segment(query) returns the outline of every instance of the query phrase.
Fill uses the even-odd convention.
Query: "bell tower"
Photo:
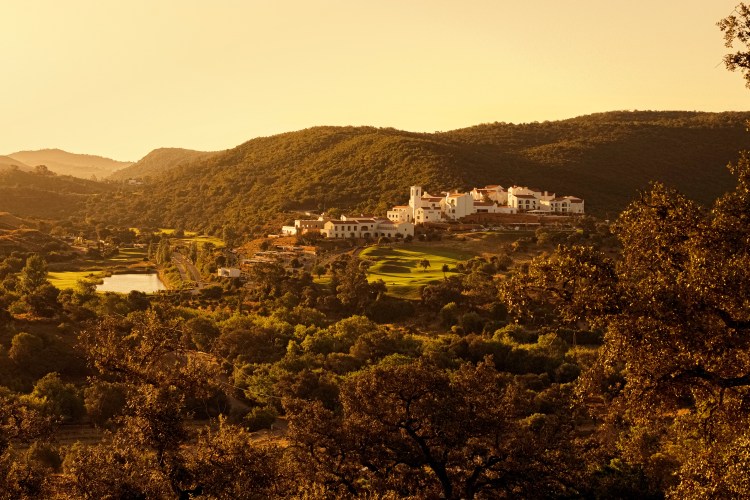
[[[417,209],[421,207],[422,190],[421,186],[411,186],[410,191],[409,207],[410,209],[410,222],[413,222],[416,218],[416,213]]]

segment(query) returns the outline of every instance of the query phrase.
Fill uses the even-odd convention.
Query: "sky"
[[[740,74],[727,72],[721,60],[727,50],[716,22],[730,14],[739,0],[536,0],[532,2],[513,0],[143,0],[0,0],[0,120],[0,155],[29,149],[56,148],[134,162],[158,147],[179,147],[208,151],[231,148],[253,138],[322,125],[367,125],[423,132],[445,131],[490,122],[520,123],[563,119],[592,113],[625,110],[750,111],[750,94]]]

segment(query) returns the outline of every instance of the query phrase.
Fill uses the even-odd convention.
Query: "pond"
[[[166,288],[155,272],[148,274],[117,274],[103,278],[103,283],[97,286],[96,290],[100,292],[107,292],[128,293],[132,291],[139,291],[145,293],[154,293],[161,290],[166,290]]]

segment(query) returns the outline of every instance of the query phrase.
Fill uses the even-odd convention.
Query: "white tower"
[[[410,218],[409,222],[413,222],[416,218],[416,213],[417,209],[421,207],[422,190],[421,186],[411,186],[410,190],[409,207],[410,208],[409,213]]]

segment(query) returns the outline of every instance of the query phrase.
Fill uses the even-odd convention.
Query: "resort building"
[[[316,219],[301,219],[295,220],[293,226],[282,226],[282,234],[286,236],[302,235],[313,232],[319,232],[324,228],[325,222],[331,219],[322,216]]]
[[[507,189],[499,185],[489,185],[482,188],[475,188],[468,193],[452,192],[443,193],[439,196],[431,195],[418,186],[411,186],[408,205],[400,205],[387,212],[387,218],[392,222],[412,222],[416,224],[454,220],[459,220],[467,216],[479,213],[498,214],[510,214],[530,212],[535,213],[566,214],[584,214],[584,204],[582,199],[571,196],[558,197],[555,193],[521,186],[513,186]]]
[[[294,226],[282,226],[282,235],[299,235],[311,232],[316,232],[327,238],[366,238],[414,236],[414,225],[432,222],[457,221],[475,214],[519,214],[524,213],[558,215],[584,214],[584,200],[573,196],[558,196],[552,192],[521,186],[513,186],[507,189],[500,185],[489,185],[482,188],[475,188],[468,193],[454,192],[444,192],[438,196],[429,194],[419,186],[411,186],[408,204],[395,206],[388,210],[386,218],[375,216],[341,217],[340,221],[322,217],[305,220],[295,220]]]
[[[343,216],[340,220],[329,220],[324,224],[324,228],[320,231],[322,235],[328,238],[376,238],[381,237],[397,238],[401,237],[414,236],[414,224],[410,222],[396,222],[383,218],[374,217],[372,218],[356,218]]]

